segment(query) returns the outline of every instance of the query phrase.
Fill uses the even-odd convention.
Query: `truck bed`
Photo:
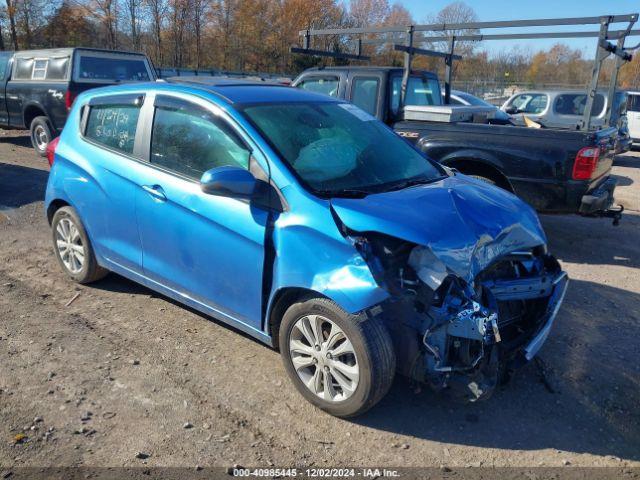
[[[503,187],[510,189],[540,212],[579,212],[583,195],[598,189],[608,178],[612,166],[617,128],[611,128],[588,132],[567,130],[468,123],[446,123],[402,121],[392,126],[402,136],[413,142],[432,158],[443,164],[457,168],[464,173],[474,174],[476,170],[493,171],[502,176]],[[583,149],[589,147],[599,148],[599,159],[591,180],[572,180],[572,174],[576,155]]]

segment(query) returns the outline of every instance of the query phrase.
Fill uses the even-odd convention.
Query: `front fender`
[[[270,312],[276,293],[283,289],[292,288],[300,288],[312,291],[331,299],[347,312],[355,313],[375,305],[388,298],[389,293],[377,284],[367,264],[351,242],[342,236],[331,214],[328,201],[312,200],[308,198],[290,201],[291,206],[306,203],[305,207],[298,213],[291,211],[281,214],[275,221],[273,231],[273,247],[275,254],[273,264],[272,282],[268,311]]]

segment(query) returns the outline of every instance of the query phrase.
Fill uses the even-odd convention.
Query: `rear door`
[[[212,168],[228,165],[250,169],[255,167],[247,137],[240,133],[217,108],[207,102],[162,94],[155,97],[154,105],[148,105],[147,115],[153,118],[152,128],[148,135],[148,164],[145,175],[139,183],[136,198],[138,226],[143,248],[143,269],[149,283],[169,290],[168,294],[182,298],[197,308],[204,306],[208,310],[256,329],[261,327],[262,278],[265,240],[268,213],[245,200],[215,196],[202,192],[199,181],[203,173]]]
[[[627,107],[627,111],[628,127],[631,138],[636,142],[640,142],[640,93],[629,93]]]
[[[136,223],[135,210],[135,196],[138,182],[145,169],[140,154],[140,142],[136,143],[136,137],[140,138],[141,126],[141,107],[146,99],[143,93],[134,93],[95,97],[84,107],[81,127],[83,147],[81,161],[87,164],[85,177],[86,193],[77,206],[81,211],[81,216],[89,223],[92,241],[101,254],[110,264],[110,269],[123,269],[130,273],[142,275],[142,251]]]
[[[384,119],[384,103],[382,99],[383,95],[384,75],[380,73],[372,72],[364,72],[352,71],[349,75],[347,90],[347,100],[371,115],[379,119]]]
[[[12,56],[12,52],[0,52],[0,126],[8,126],[8,114],[6,100],[6,83],[10,75],[10,61]]]

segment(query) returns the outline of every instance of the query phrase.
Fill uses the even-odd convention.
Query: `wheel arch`
[[[321,293],[307,288],[299,287],[283,287],[274,293],[267,312],[267,332],[271,338],[272,347],[278,349],[279,330],[282,317],[289,307],[301,299],[314,297],[319,298],[330,298]]]
[[[443,165],[457,169],[464,174],[485,176],[495,181],[498,186],[514,194],[514,190],[513,186],[509,180],[496,166],[482,158],[474,157],[456,157],[440,161]]]
[[[50,124],[51,122],[43,106],[37,103],[30,103],[25,106],[23,113],[23,120],[25,128],[29,130],[32,120],[39,116],[46,116]]]
[[[67,206],[71,206],[67,201],[58,198],[51,201],[47,207],[46,213],[49,226],[51,226],[52,222],[54,216],[56,211],[63,207]]]

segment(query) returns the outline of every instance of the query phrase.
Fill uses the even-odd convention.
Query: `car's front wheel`
[[[69,206],[65,206],[56,211],[52,220],[52,231],[55,254],[62,268],[72,280],[82,284],[96,281],[104,277],[109,272],[98,265],[93,249],[83,225],[75,209]]]
[[[311,403],[335,416],[348,417],[359,415],[375,405],[388,391],[394,378],[396,360],[391,339],[387,330],[381,319],[364,315],[350,315],[329,299],[313,297],[304,299],[292,305],[284,314],[280,328],[279,346],[286,370],[299,392]]]

